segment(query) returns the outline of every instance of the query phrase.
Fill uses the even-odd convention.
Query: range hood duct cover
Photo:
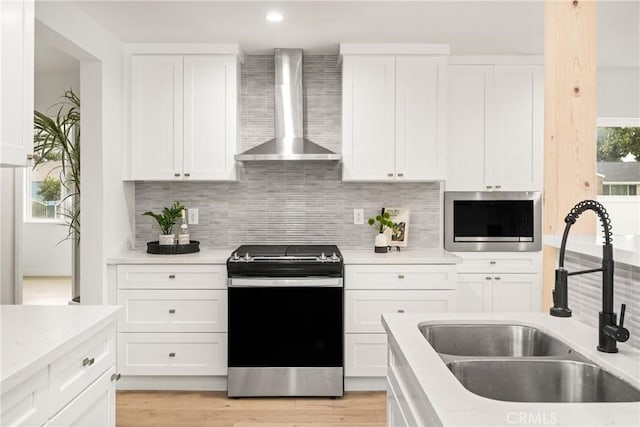
[[[303,137],[303,116],[302,49],[277,49],[275,51],[275,138],[235,156],[236,160],[246,161],[257,160],[340,160],[341,156]]]

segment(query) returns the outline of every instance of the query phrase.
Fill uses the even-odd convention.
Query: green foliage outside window
[[[56,201],[60,200],[61,186],[60,180],[50,177],[46,177],[41,183],[40,187],[38,191],[38,196],[44,201]]]
[[[636,160],[640,160],[640,127],[599,127],[597,131],[597,161],[620,161],[630,153],[635,156]]]

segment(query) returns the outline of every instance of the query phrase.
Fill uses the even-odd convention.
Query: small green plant
[[[160,227],[162,234],[166,235],[171,234],[172,228],[175,224],[177,220],[181,217],[182,211],[186,208],[177,201],[169,208],[164,207],[161,214],[156,214],[150,211],[143,213],[145,215],[153,217],[157,222]]]
[[[384,212],[380,215],[378,215],[374,218],[368,218],[368,224],[374,227],[381,233],[382,233],[388,228],[394,231],[398,228],[398,224],[397,224],[390,220],[390,215],[388,212]]]
[[[45,201],[55,201],[60,200],[61,188],[61,184],[60,180],[50,177],[46,177],[41,183],[40,187],[38,190],[38,195]]]

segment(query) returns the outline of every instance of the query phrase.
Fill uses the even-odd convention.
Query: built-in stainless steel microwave
[[[541,192],[444,192],[444,248],[449,251],[541,251]]]

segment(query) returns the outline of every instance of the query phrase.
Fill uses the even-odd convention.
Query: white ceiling
[[[91,1],[75,2],[88,14],[123,42],[238,42],[247,54],[271,54],[274,47],[301,47],[308,53],[337,53],[339,42],[376,42],[449,43],[453,54],[543,54],[543,0],[471,1],[444,0],[438,1],[174,1]],[[617,1],[599,0],[598,5],[598,66],[640,66],[640,0]],[[64,58],[41,49],[36,51],[37,62],[63,68]],[[268,23],[263,16],[272,9],[284,13],[285,19],[280,23]],[[45,53],[49,58],[38,57]]]

